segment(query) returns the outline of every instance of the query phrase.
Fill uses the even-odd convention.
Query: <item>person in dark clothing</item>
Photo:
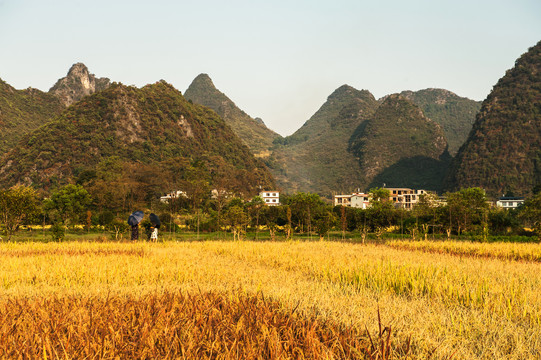
[[[135,240],[134,241],[138,240],[139,236],[139,224],[135,225],[132,225],[131,230],[131,240]]]

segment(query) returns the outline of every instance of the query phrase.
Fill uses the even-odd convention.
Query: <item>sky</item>
[[[129,0],[0,0],[0,78],[17,89],[32,87],[46,91],[77,62],[83,62],[94,75],[137,87],[164,79],[183,93],[198,74],[207,73],[215,85],[249,115],[262,118],[268,127],[284,136],[292,134],[314,114],[334,90],[344,84],[369,91],[377,98],[400,91],[442,88],[475,100],[484,100],[496,83],[522,54],[541,40],[541,0],[335,0],[331,1],[315,0],[228,0],[155,0],[149,1]]]

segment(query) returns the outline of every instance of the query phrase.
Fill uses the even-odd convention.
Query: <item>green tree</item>
[[[287,226],[286,214],[285,213],[286,211],[284,206],[263,206],[261,213],[261,223],[266,226],[269,230],[270,235],[272,240],[275,240],[275,237],[278,226]]]
[[[370,207],[365,212],[367,223],[371,230],[375,232],[378,238],[380,238],[384,231],[395,222],[396,214],[393,204],[390,200],[390,192],[388,189],[380,188],[370,189],[371,200]]]
[[[314,223],[316,231],[320,238],[321,241],[328,233],[337,223],[337,218],[329,206],[321,206],[314,210]]]
[[[85,213],[86,209],[90,205],[92,200],[88,192],[80,185],[68,184],[51,195],[50,199],[46,200],[45,208],[54,212],[53,217],[55,217],[63,223],[73,225],[81,222],[82,217]]]
[[[450,228],[454,228],[459,235],[462,232],[485,232],[488,227],[488,205],[485,193],[481,188],[466,188],[456,192],[446,194]]]
[[[255,196],[248,204],[248,208],[250,211],[252,219],[255,219],[255,238],[257,241],[258,237],[259,225],[259,221],[261,209],[265,206],[266,206],[264,200],[259,196]]]
[[[324,204],[319,195],[315,194],[299,192],[289,197],[285,201],[286,205],[290,206],[292,215],[292,219],[300,231],[304,232],[306,227],[307,231],[311,233],[312,228],[313,213],[316,209]]]
[[[249,217],[241,206],[234,205],[229,207],[225,212],[224,216],[226,224],[230,226],[233,232],[233,236],[234,240],[241,240],[244,229],[249,222]]]
[[[10,240],[13,233],[27,220],[37,213],[38,209],[38,199],[36,191],[30,187],[22,186],[16,186],[7,190],[0,190],[0,219],[4,226],[9,240]]]
[[[539,241],[541,241],[541,192],[539,192],[524,202],[524,205],[519,208],[519,217],[534,229]]]
[[[378,188],[374,188],[370,189],[369,193],[371,197],[371,203],[375,203],[373,202],[380,203],[389,202],[390,194],[390,190],[389,190],[385,188],[381,188],[377,187]]]
[[[511,209],[505,209],[497,207],[489,210],[488,218],[489,222],[489,228],[493,234],[508,234],[516,230],[520,227],[520,222],[517,216],[517,210]]]

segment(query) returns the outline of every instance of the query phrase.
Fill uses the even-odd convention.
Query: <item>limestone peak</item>
[[[85,64],[79,62],[72,65],[67,74],[66,77],[59,79],[55,85],[48,92],[56,96],[67,106],[82,99],[83,97],[105,89],[110,85],[110,80],[107,78],[96,78],[94,74],[91,74]]]

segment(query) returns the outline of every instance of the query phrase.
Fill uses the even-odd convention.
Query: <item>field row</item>
[[[394,240],[384,243],[388,246],[397,249],[420,251],[434,253],[473,257],[488,258],[495,258],[504,260],[541,262],[541,244],[535,243],[490,243],[463,241],[408,241]]]

